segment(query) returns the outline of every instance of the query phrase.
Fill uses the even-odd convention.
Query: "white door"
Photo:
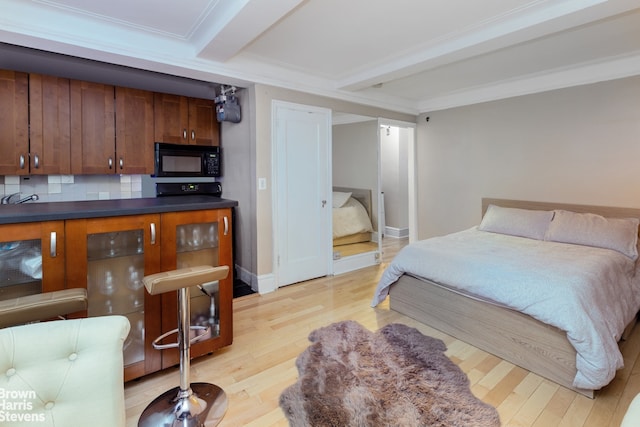
[[[331,120],[331,110],[274,101],[273,108],[274,113],[273,128],[274,136],[275,204],[274,221],[275,227],[274,242],[276,285],[282,286],[322,276],[329,274],[332,235],[331,230],[331,209],[329,205],[330,171],[329,159]]]

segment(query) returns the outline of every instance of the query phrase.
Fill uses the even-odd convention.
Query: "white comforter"
[[[522,312],[567,332],[567,337],[577,351],[577,372],[573,386],[586,389],[600,389],[614,378],[616,370],[623,367],[623,359],[617,343],[625,327],[634,317],[640,306],[640,273],[636,274],[636,263],[620,253],[606,249],[536,240],[480,231],[475,227],[465,231],[421,241],[403,248],[384,272],[376,290],[371,306],[376,306],[387,297],[389,286],[405,273],[429,279],[493,301]]]

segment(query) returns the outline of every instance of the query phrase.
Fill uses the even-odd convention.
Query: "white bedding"
[[[362,204],[351,196],[341,208],[333,208],[333,238],[336,238],[358,233],[369,232],[373,230],[371,222],[366,210]]]
[[[577,352],[577,373],[573,385],[578,388],[599,390],[614,378],[616,370],[623,367],[623,360],[617,343],[625,327],[634,317],[640,306],[640,273],[636,274],[637,266],[633,260],[613,250],[530,239],[481,231],[474,227],[467,230],[414,243],[402,249],[384,272],[376,289],[371,306],[376,306],[386,298],[390,286],[404,273],[429,279],[493,301],[524,313],[567,332],[567,337]]]

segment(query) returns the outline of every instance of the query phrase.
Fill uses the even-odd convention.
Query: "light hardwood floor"
[[[627,341],[621,343],[625,364],[611,384],[598,392],[595,399],[589,399],[404,316],[389,310],[387,301],[374,309],[369,304],[377,281],[388,262],[407,240],[387,238],[384,242],[383,261],[380,265],[337,276],[318,279],[284,287],[270,294],[245,296],[234,300],[234,343],[229,347],[193,361],[191,368],[191,381],[211,382],[222,387],[229,397],[229,409],[219,426],[288,426],[287,422],[278,405],[278,397],[285,388],[296,381],[295,359],[308,345],[307,335],[314,329],[338,321],[352,318],[373,331],[391,322],[399,322],[418,328],[422,333],[442,339],[448,346],[447,354],[469,377],[473,394],[497,408],[504,426],[559,426],[618,427],[632,398],[640,391],[640,327],[636,327]],[[173,368],[127,383],[125,387],[127,426],[135,426],[141,412],[152,399],[179,383],[178,368]]]

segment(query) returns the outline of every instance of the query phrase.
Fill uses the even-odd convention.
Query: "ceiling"
[[[0,42],[207,81],[244,87],[253,83],[267,84],[413,114],[640,74],[640,0],[347,0],[69,0],[0,0]]]

